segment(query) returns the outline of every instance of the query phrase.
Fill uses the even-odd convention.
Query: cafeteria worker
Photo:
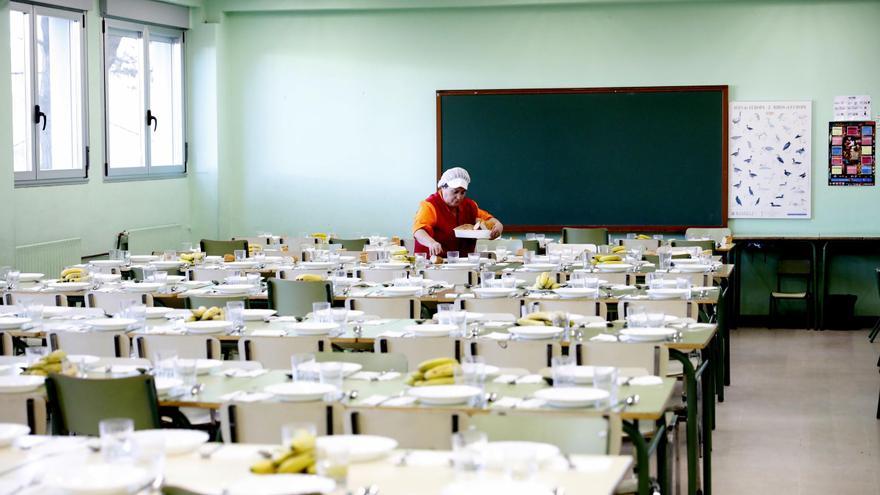
[[[476,239],[460,239],[455,236],[454,228],[466,224],[475,225],[479,219],[491,230],[491,240],[499,237],[503,231],[503,225],[489,213],[479,208],[476,202],[466,196],[470,180],[468,172],[464,168],[456,167],[445,171],[438,182],[438,191],[422,201],[414,221],[413,232],[416,253],[426,253],[429,257],[434,256],[446,257],[448,251],[458,251],[462,257],[475,251]]]

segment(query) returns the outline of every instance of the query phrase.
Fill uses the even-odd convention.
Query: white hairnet
[[[467,189],[470,182],[470,177],[467,171],[460,167],[454,167],[445,171],[438,182],[438,188],[442,188],[445,184],[451,188],[462,188]]]

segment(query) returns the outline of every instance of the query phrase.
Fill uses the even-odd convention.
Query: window
[[[13,149],[13,166],[16,184],[24,184],[83,178],[87,176],[88,151],[86,126],[84,20],[84,13],[14,3],[10,3],[10,27]]]
[[[105,129],[106,155],[105,176],[110,177],[135,177],[179,175],[185,172],[186,153],[183,90],[183,32],[126,22],[106,20],[104,32],[105,97],[106,109]]]

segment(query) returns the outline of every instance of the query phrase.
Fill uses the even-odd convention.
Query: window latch
[[[34,112],[34,124],[39,124],[42,120],[42,131],[46,131],[47,117],[45,113],[40,110],[40,105],[35,105]]]
[[[146,118],[146,122],[148,127],[153,126],[153,132],[157,132],[158,120],[152,113],[151,110],[147,110]]]

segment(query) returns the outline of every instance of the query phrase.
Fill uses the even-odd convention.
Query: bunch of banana
[[[179,260],[187,263],[192,264],[199,262],[204,259],[206,253],[200,252],[185,252],[179,254]]]
[[[249,244],[248,247],[249,254],[252,254],[256,252],[261,252],[263,247],[257,244]]]
[[[411,256],[405,253],[401,254],[395,254],[391,256],[391,260],[400,262],[409,263],[414,263],[415,261],[415,256]]]
[[[315,437],[306,432],[302,431],[294,437],[285,451],[274,454],[271,458],[261,460],[251,465],[250,471],[255,474],[291,474],[302,473],[315,474],[316,470],[315,461]]]
[[[84,281],[89,277],[83,268],[74,267],[72,268],[68,268],[62,271],[60,275],[59,282],[80,282]]]
[[[618,253],[622,253],[626,252],[626,246],[621,246],[615,246],[611,248],[611,252],[616,254]]]
[[[644,234],[640,234],[636,236],[636,239],[643,240],[649,240],[652,238],[649,236]]]
[[[31,365],[21,372],[23,374],[28,375],[47,376],[51,373],[61,373],[64,367],[63,362],[67,356],[65,352],[61,350],[56,350]],[[76,366],[70,366],[65,372],[65,374],[76,375],[77,371]]]
[[[459,364],[455,358],[443,357],[441,358],[436,358],[425,361],[420,364],[418,371],[411,373],[407,378],[406,383],[411,386],[454,385],[454,373]]]
[[[595,257],[598,263],[603,264],[611,264],[622,263],[622,259],[621,256],[614,254],[610,255],[599,255]]]
[[[312,233],[311,236],[315,238],[320,239],[325,242],[327,241],[328,237],[327,233],[317,232],[316,233]]]
[[[207,308],[203,305],[198,308],[191,310],[192,315],[186,320],[190,322],[195,321],[221,320],[225,320],[225,311],[218,307]]]
[[[517,325],[522,326],[553,326],[555,322],[565,317],[563,312],[539,311],[541,312],[535,312],[517,320]],[[571,320],[569,324],[574,324]]]
[[[559,288],[561,286],[554,279],[549,272],[542,272],[537,278],[533,287],[534,289],[539,290],[550,290]]]
[[[320,275],[314,274],[301,274],[295,277],[295,281],[315,282],[319,282],[324,281],[324,277]]]

